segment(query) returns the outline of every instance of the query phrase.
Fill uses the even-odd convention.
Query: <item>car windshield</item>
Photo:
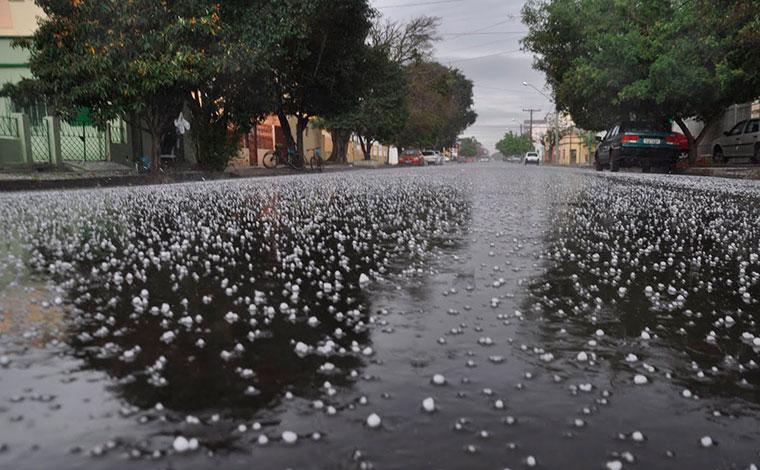
[[[425,156],[431,156],[435,155],[435,152],[431,151],[424,151],[421,153]]]
[[[539,155],[536,153],[527,153],[527,156],[530,157],[536,157]]]
[[[404,153],[404,155],[408,156],[412,156],[418,154],[418,151],[414,150],[406,150]]]

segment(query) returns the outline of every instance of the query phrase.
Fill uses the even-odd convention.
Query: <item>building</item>
[[[541,153],[543,153],[543,139],[549,132],[551,126],[547,120],[536,120],[532,121],[532,127],[530,120],[525,120],[523,127],[524,133],[526,135],[530,135],[534,144],[534,148]]]
[[[55,165],[66,163],[113,161],[128,164],[135,160],[135,155],[146,155],[150,153],[150,136],[141,132],[134,132],[123,120],[114,120],[104,130],[91,124],[87,110],[81,110],[76,121],[66,122],[48,112],[46,104],[42,101],[23,109],[7,98],[0,98],[0,166],[24,165],[28,166]],[[29,51],[11,47],[14,39],[31,36],[35,32],[38,21],[45,13],[31,0],[0,0],[0,86],[31,77],[29,66]],[[167,154],[173,154],[179,141],[175,138],[168,146]]]
[[[595,145],[594,134],[576,129],[572,129],[562,137],[560,141],[556,163],[560,165],[573,166],[588,166],[593,164],[593,156],[595,149]]]

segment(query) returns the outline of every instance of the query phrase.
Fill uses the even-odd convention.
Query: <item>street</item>
[[[177,184],[147,187],[0,194],[0,371],[0,469],[206,469],[493,469],[550,468],[573,469],[756,469],[760,461],[760,328],[757,315],[760,296],[760,184],[752,181],[510,165],[502,162]]]

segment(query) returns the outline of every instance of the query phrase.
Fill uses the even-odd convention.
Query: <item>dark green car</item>
[[[673,132],[670,122],[623,122],[616,125],[609,130],[603,138],[596,138],[599,143],[595,155],[595,167],[598,172],[606,168],[616,173],[622,167],[640,167],[644,172],[648,172],[655,167],[665,168],[669,170],[688,152],[688,143],[683,135]]]

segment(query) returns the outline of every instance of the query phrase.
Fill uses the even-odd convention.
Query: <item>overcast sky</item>
[[[465,132],[464,136],[474,136],[491,150],[508,129],[518,131],[520,123],[530,116],[521,109],[535,108],[542,109],[533,119],[541,119],[554,108],[548,100],[532,89],[522,86],[522,82],[526,81],[542,89],[545,85],[543,74],[532,69],[532,56],[520,51],[520,41],[527,28],[521,23],[520,12],[525,0],[372,0],[373,5],[385,16],[398,20],[405,20],[422,15],[438,16],[442,19],[441,32],[443,39],[436,47],[435,58],[442,63],[458,68],[474,82],[475,107],[479,116],[477,122]]]

